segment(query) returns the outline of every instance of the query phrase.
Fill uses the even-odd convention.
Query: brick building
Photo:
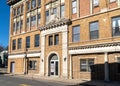
[[[39,76],[56,77],[74,79],[87,79],[89,80],[93,79],[106,80],[106,81],[113,80],[120,80],[120,0],[8,0],[7,3],[10,7],[10,24],[9,47],[8,73],[21,74],[36,74]]]

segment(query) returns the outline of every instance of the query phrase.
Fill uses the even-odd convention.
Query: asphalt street
[[[41,81],[26,79],[22,78],[18,78],[11,76],[0,75],[0,86],[65,86],[65,83],[49,82],[50,81]]]

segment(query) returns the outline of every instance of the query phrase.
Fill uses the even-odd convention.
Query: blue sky
[[[8,40],[9,36],[9,17],[10,13],[9,15],[10,10],[9,12],[9,7],[6,3],[7,0],[0,0],[0,45],[6,46],[10,43],[8,43],[9,38]]]

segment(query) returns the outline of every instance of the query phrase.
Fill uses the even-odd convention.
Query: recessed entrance
[[[11,64],[9,65],[11,65],[10,69],[10,73],[14,73],[15,69],[15,62],[11,62]]]
[[[56,54],[52,54],[49,61],[50,64],[49,69],[50,71],[49,72],[50,76],[58,76],[58,72],[59,66],[58,56]]]

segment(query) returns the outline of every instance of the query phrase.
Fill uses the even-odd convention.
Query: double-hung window
[[[59,35],[57,33],[54,37],[54,45],[58,45],[59,43]]]
[[[49,11],[50,10],[46,11],[46,22],[50,21],[49,20]]]
[[[31,17],[31,26],[35,26],[36,24],[36,16],[35,15]]]
[[[76,27],[75,25],[72,29],[72,41],[75,42],[79,42],[80,40],[80,26],[78,24]]]
[[[36,0],[32,0],[32,8],[35,8],[36,6]]]
[[[21,49],[22,43],[22,39],[20,37],[18,40],[18,49]]]
[[[115,36],[119,36],[120,34],[120,17],[115,17],[113,18],[112,19],[112,35]]]
[[[98,39],[99,35],[99,28],[98,21],[94,22],[91,22],[90,25],[90,39]]]
[[[72,14],[78,13],[77,12],[77,0],[73,0],[72,3]]]
[[[12,43],[12,50],[15,50],[16,48],[16,40],[13,40]]]
[[[33,46],[38,47],[39,46],[40,40],[40,36],[41,35],[37,34],[35,36],[35,44],[34,42],[35,45]]]
[[[26,48],[30,48],[30,36],[27,36],[26,39]]]
[[[63,17],[64,17],[65,13],[65,7],[66,6],[62,5],[61,5],[60,9],[61,7],[60,12],[60,16]]]
[[[37,61],[33,60],[30,60],[29,63],[29,69],[32,70],[36,70],[37,68]]]
[[[38,14],[38,18],[37,16],[38,20],[38,24],[40,24],[41,20],[41,14]]]
[[[53,35],[49,36],[49,46],[53,45],[53,36],[51,36]]]
[[[94,59],[80,59],[80,71],[83,72],[95,72],[94,63]]]

